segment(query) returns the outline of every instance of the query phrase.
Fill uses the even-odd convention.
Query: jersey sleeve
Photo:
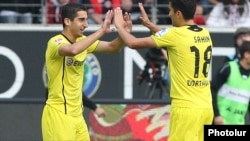
[[[50,57],[58,57],[60,56],[58,51],[59,47],[63,45],[64,44],[70,44],[63,38],[65,37],[59,36],[55,36],[51,38],[48,42],[47,47],[48,45],[47,49],[47,53],[48,52]]]
[[[155,43],[156,43],[157,47],[163,47],[167,46],[170,47],[170,48],[175,46],[176,42],[175,33],[174,34],[174,29],[170,28],[171,29],[164,28],[166,29],[163,29],[152,35],[151,36]]]

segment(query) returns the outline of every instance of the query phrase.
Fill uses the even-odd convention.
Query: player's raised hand
[[[132,30],[132,25],[131,14],[127,12],[126,11],[124,15],[124,19],[125,23],[124,21],[124,26],[126,30],[126,31],[131,32]]]
[[[114,28],[110,28],[112,17],[113,19],[114,14],[113,10],[108,10],[105,16],[105,17],[104,21],[102,25],[102,29],[104,30],[104,33],[109,33],[114,31],[115,29]]]
[[[117,7],[114,11],[114,23],[117,29],[122,28],[124,28],[125,23],[122,11],[120,7]]]
[[[149,19],[147,14],[144,8],[142,3],[140,1],[138,4],[141,14],[140,18],[143,25],[147,27],[148,27],[148,26],[151,22]]]
[[[141,14],[140,18],[143,25],[149,29],[154,33],[155,33],[161,30],[161,27],[158,26],[150,21],[146,12],[144,8],[142,3],[140,3],[142,2],[138,3],[139,9],[140,7]]]

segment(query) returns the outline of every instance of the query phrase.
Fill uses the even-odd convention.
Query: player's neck
[[[75,35],[74,37],[72,33],[71,35],[71,33],[66,31],[62,31],[62,33],[66,38],[67,36],[67,39],[71,41],[73,44],[76,40]]]
[[[190,20],[185,21],[185,25],[195,25],[195,24],[194,20],[190,19]]]
[[[177,27],[185,26],[196,25],[194,21],[192,19],[190,20],[183,20],[178,23],[177,22]]]
[[[247,59],[244,59],[244,58],[239,61],[239,62],[242,67],[247,70],[250,70],[250,65],[247,61]]]

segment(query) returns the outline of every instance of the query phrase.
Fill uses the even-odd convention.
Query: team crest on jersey
[[[86,59],[84,63],[84,80],[83,87],[82,87],[84,92],[86,96],[90,97],[94,95],[99,88],[101,80],[101,70],[100,65],[98,60],[94,54],[88,54]],[[46,88],[47,88],[48,82],[48,80],[46,68],[44,64],[42,75],[44,86]]]
[[[166,28],[159,31],[155,34],[157,37],[161,37],[167,33],[169,31],[166,29]]]
[[[58,44],[64,39],[61,38],[57,38],[56,40],[55,38],[55,43]]]
[[[98,89],[100,85],[101,79],[101,70],[100,65],[98,60],[94,54],[88,54],[86,59],[84,63],[84,81],[83,90],[86,96],[90,97],[94,95]]]

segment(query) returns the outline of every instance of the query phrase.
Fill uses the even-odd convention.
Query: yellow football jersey
[[[193,26],[174,27],[162,30],[151,36],[157,45],[159,47],[167,49],[168,54],[168,58],[169,68],[171,80],[171,90],[170,94],[172,101],[172,106],[193,107],[198,107],[211,108],[212,105],[211,100],[212,102],[210,87],[210,81],[208,77],[212,55],[212,46],[213,46],[210,34],[207,29],[200,27],[196,25],[191,25]]]
[[[84,69],[84,61],[86,57],[87,53],[93,52],[96,48],[99,42],[99,39],[95,42],[84,51],[79,54],[75,56],[60,56],[58,52],[60,46],[64,44],[72,44],[66,37],[61,34],[57,34],[48,40],[46,54],[45,56],[46,60],[46,68],[48,76],[48,88],[49,92],[48,97],[46,104],[64,113],[69,115],[76,116],[81,115],[83,111],[82,107],[82,92]],[[78,41],[87,37],[83,36],[79,38],[76,40]]]

